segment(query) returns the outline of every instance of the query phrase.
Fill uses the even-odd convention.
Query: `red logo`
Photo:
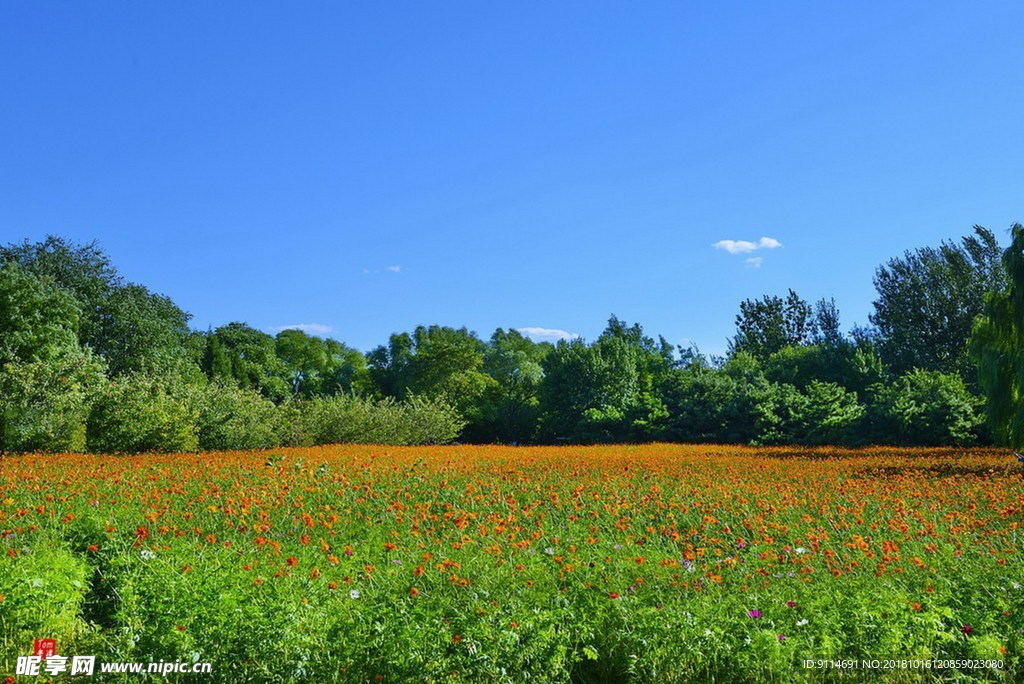
[[[40,639],[38,638],[34,640],[34,651],[33,655],[39,656],[44,660],[48,657],[56,655],[57,651],[56,641],[53,639]]]

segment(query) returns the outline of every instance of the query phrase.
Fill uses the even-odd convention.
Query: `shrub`
[[[315,399],[304,403],[300,406],[302,430],[314,444],[349,443],[370,443],[406,445],[450,442],[457,437],[464,423],[450,406],[443,401],[414,397],[402,403],[392,399],[376,400],[344,395]]]
[[[111,382],[92,407],[87,430],[87,442],[90,450],[96,452],[140,452],[151,451],[174,452],[197,451],[199,446],[196,387],[182,384],[173,379],[156,377],[133,373]]]
[[[13,361],[0,364],[0,449],[12,451],[83,451],[86,446],[86,419],[92,397],[105,383],[101,362],[87,352],[69,350],[53,358],[26,362]]]
[[[211,382],[198,393],[198,436],[200,449],[208,450],[257,449],[278,446],[285,442],[288,429],[285,412],[257,392],[226,385],[220,382]]]
[[[872,399],[868,408],[868,436],[877,443],[891,443],[903,445],[943,445],[950,444],[965,445],[974,443],[983,429],[982,400],[970,393],[959,375],[919,369],[914,369],[886,385],[875,385],[872,389]]]

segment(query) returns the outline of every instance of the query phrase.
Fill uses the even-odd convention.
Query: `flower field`
[[[1024,580],[1018,537],[1024,506],[1022,466],[1002,451],[708,447],[657,444],[591,447],[404,447],[345,446],[253,452],[128,456],[33,455],[0,457],[0,677],[14,675],[17,656],[31,654],[33,638],[56,638],[60,652],[123,661],[210,661],[214,670],[201,681],[787,681],[861,681],[884,673],[806,665],[804,661],[917,659],[959,665],[954,671],[894,669],[883,674],[891,680],[1014,681],[1023,676]],[[972,666],[986,660],[1002,661],[1002,669]]]

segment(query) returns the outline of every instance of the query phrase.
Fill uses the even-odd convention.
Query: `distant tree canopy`
[[[58,237],[0,247],[0,450],[187,451],[198,449],[247,449],[331,441],[376,441],[393,444],[446,442],[579,443],[660,440],[770,444],[970,444],[995,439],[1021,449],[1024,444],[1024,294],[1024,230],[1015,225],[1011,247],[1002,255],[993,233],[979,227],[962,240],[908,252],[878,268],[872,327],[855,327],[846,335],[834,299],[809,303],[792,290],[742,301],[725,358],[708,358],[695,349],[679,349],[612,315],[598,338],[537,343],[515,329],[499,328],[486,340],[466,328],[430,325],[395,334],[365,355],[339,341],[289,329],[272,335],[237,320],[202,332],[190,328],[190,315],[168,297],[123,279],[97,244],[78,245]]]
[[[798,346],[810,340],[813,330],[812,308],[790,288],[786,298],[767,295],[758,300],[744,300],[740,305],[740,312],[736,318],[737,333],[731,342],[730,353],[747,352],[760,361],[765,361],[773,354],[788,346]]]
[[[972,235],[966,236],[958,243],[946,241],[939,246],[910,251],[878,268],[874,280],[878,293],[870,319],[876,328],[878,351],[883,361],[894,373],[901,374],[916,368],[959,374],[970,387],[977,387],[976,369],[968,355],[967,344],[975,318],[982,313],[987,292],[1005,290],[1006,272],[1001,259],[1002,253],[994,233],[976,225]]]

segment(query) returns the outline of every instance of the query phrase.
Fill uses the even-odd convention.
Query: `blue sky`
[[[1000,232],[1024,218],[1024,53],[1019,45],[1024,13],[1021,3],[590,3],[565,3],[0,3],[0,241],[38,239],[48,233],[101,242],[125,275],[173,298],[201,329],[241,319],[263,329],[315,323],[335,337],[364,350],[420,323],[466,325],[486,338],[497,326],[553,329],[595,337],[611,312],[675,343],[692,341],[708,352],[723,352],[741,299],[793,288],[806,299],[835,296],[847,327],[868,318],[875,266],[904,250],[963,235],[977,222]]]

